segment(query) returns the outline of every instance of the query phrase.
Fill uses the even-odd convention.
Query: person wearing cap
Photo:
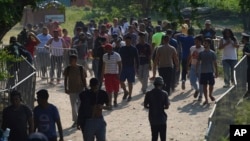
[[[200,35],[201,33],[203,35],[203,39],[210,38],[211,39],[215,39],[216,37],[216,32],[212,27],[211,20],[206,20],[205,23],[205,28],[200,31]],[[215,51],[214,45],[213,42],[210,48],[211,49],[214,51]]]
[[[57,137],[56,124],[58,129],[59,135],[59,141],[63,141],[63,132],[60,117],[59,112],[56,106],[48,102],[49,95],[47,90],[45,89],[40,89],[36,94],[38,105],[34,108],[33,113],[34,111],[34,131],[37,131],[43,133],[48,139],[48,141],[57,141]]]
[[[164,85],[164,81],[162,77],[156,77],[154,80],[154,88],[150,91],[147,92],[144,99],[144,107],[148,109],[149,109],[148,115],[151,128],[152,141],[157,141],[158,139],[158,134],[160,134],[160,137],[161,141],[166,141],[167,139],[167,135],[166,137],[167,131],[167,114],[165,113],[165,109],[168,109],[170,105],[170,103],[167,92],[163,90]]]
[[[98,79],[94,78],[91,78],[89,82],[90,88],[91,89],[86,89],[79,94],[79,95],[81,102],[79,109],[78,115],[77,128],[82,131],[84,141],[93,141],[96,137],[97,141],[105,141],[106,139],[106,127],[107,123],[105,121],[102,113],[103,109],[105,109],[109,108],[109,100],[108,95],[105,91],[100,89],[99,83]]]
[[[78,94],[87,86],[86,81],[87,74],[85,68],[83,68],[83,66],[77,64],[77,56],[73,54],[69,56],[69,59],[70,65],[66,67],[63,73],[64,77],[64,83],[65,93],[69,95],[71,105],[72,117],[73,124],[72,127],[76,127],[77,120],[77,116],[79,105],[80,107],[80,102]]]
[[[53,83],[54,79],[54,75],[55,67],[57,67],[57,84],[61,83],[60,82],[61,75],[62,71],[62,67],[64,51],[64,48],[67,48],[64,39],[61,37],[59,37],[59,32],[58,30],[54,30],[54,34],[53,38],[49,39],[45,46],[46,48],[50,48],[51,50],[51,61],[50,78],[50,84],[55,84]]]
[[[145,94],[147,90],[148,84],[149,70],[151,70],[151,47],[147,42],[146,44],[145,37],[145,33],[143,32],[139,32],[139,42],[136,46],[136,47],[138,51],[139,57],[139,61],[138,78],[139,80],[142,85],[141,90],[143,94]]]
[[[174,63],[176,67],[177,72],[179,69],[179,65],[178,67],[179,62],[176,49],[173,46],[169,45],[170,38],[168,35],[164,35],[162,38],[163,45],[159,47],[158,47],[153,65],[153,76],[152,78],[154,79],[156,75],[156,69],[158,65],[158,71],[159,75],[163,78],[164,82],[163,89],[168,92],[169,96],[171,94],[170,92],[172,79]]]
[[[10,99],[11,105],[3,109],[2,118],[2,122],[1,129],[5,130],[8,128],[10,129],[9,140],[14,141],[25,141],[28,139],[28,135],[34,132],[34,124],[32,110],[27,106],[23,104],[22,105],[22,100],[21,93],[15,90],[11,92],[10,93]]]
[[[122,60],[122,68],[120,76],[121,89],[122,88],[124,92],[123,100],[127,99],[128,103],[132,98],[133,84],[135,81],[135,76],[138,71],[139,63],[139,57],[137,49],[132,45],[132,37],[130,36],[125,36],[125,40],[126,46],[122,47],[119,52]],[[127,91],[125,83],[126,79],[128,82],[128,91]]]
[[[238,56],[237,55],[237,50],[239,47],[239,45],[236,36],[234,36],[234,34],[231,29],[227,28],[226,28],[222,31],[223,37],[219,43],[219,50],[222,50],[222,63],[224,75],[224,84],[223,88],[229,88],[230,86],[230,81],[233,86],[234,84],[234,67],[237,63]]]
[[[106,91],[108,94],[109,98],[109,102],[110,110],[112,107],[112,103],[111,105],[112,99],[112,93],[114,93],[114,97],[113,106],[116,107],[117,107],[117,100],[119,89],[119,85],[120,83],[119,78],[121,71],[122,66],[121,63],[121,58],[119,54],[119,53],[113,51],[113,48],[111,44],[106,44],[104,48],[106,52],[103,56],[102,76],[103,79],[104,77],[104,82]]]
[[[211,101],[215,101],[215,99],[213,95],[213,90],[215,82],[215,78],[219,77],[218,76],[217,58],[215,52],[210,49],[210,44],[211,46],[212,41],[210,38],[206,38],[203,43],[204,47],[204,51],[201,51],[198,56],[196,64],[196,74],[199,75],[199,67],[200,69],[200,75],[199,82],[201,86],[202,84],[205,101],[203,102],[203,106],[204,105],[208,104],[208,95]]]
[[[248,87],[247,92],[247,96],[250,96],[250,45],[249,41],[250,35],[246,33],[242,33],[242,42],[244,45],[243,49],[242,52],[243,50],[243,55],[246,55],[247,57],[247,65],[248,63],[247,68],[247,81],[248,85],[247,89]]]
[[[123,42],[122,37],[118,37],[118,34],[114,33],[112,36],[113,40],[112,44],[113,50],[114,51],[118,53],[119,53],[121,47],[125,46],[126,45],[124,41]]]

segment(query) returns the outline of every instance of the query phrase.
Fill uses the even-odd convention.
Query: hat
[[[250,37],[250,35],[244,32],[241,34],[241,35],[245,37]]]
[[[209,24],[210,25],[211,24],[211,20],[207,20],[206,19],[205,24]]]
[[[36,94],[38,95],[36,96],[42,99],[48,99],[49,95],[47,90],[46,89],[43,89],[39,90]]]
[[[33,133],[29,136],[28,141],[48,141],[48,138],[43,134],[39,132],[34,132],[36,133]]]
[[[164,85],[164,83],[163,78],[159,76],[160,77],[156,77],[154,81],[154,85]]]
[[[107,43],[109,44],[105,44],[104,48],[107,50],[112,50],[112,48],[113,48],[111,44]]]

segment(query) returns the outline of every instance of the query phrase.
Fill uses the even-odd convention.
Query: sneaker
[[[198,98],[197,97],[199,93],[199,91],[197,89],[194,94],[194,98]]]
[[[128,93],[128,91],[125,91],[124,93],[123,100],[127,99]]]
[[[130,95],[127,100],[127,102],[130,102],[132,98]]]
[[[182,84],[181,88],[183,89],[181,90],[185,90],[185,82],[183,80]]]

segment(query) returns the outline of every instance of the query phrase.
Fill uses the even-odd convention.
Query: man
[[[48,101],[49,95],[47,90],[43,89],[41,89],[36,93],[37,97],[38,106],[35,107],[33,111],[34,113],[35,132],[36,131],[43,133],[47,137],[49,141],[57,141],[57,135],[56,128],[55,124],[56,124],[58,129],[59,135],[59,141],[63,141],[63,132],[60,117],[57,107],[52,104],[48,103]]]
[[[119,24],[118,18],[114,18],[113,21],[113,27],[110,28],[109,35],[112,35],[113,32],[115,32],[119,35],[117,36],[122,36],[123,35],[123,31],[121,26]]]
[[[167,125],[166,123],[167,119],[167,115],[164,110],[169,108],[170,103],[169,101],[167,92],[163,90],[162,89],[164,85],[164,82],[162,77],[156,77],[154,81],[154,88],[150,91],[146,93],[144,101],[144,107],[149,109],[149,120],[151,128],[152,140],[153,141],[157,141],[158,139],[158,134],[160,134],[161,141],[166,141],[167,139],[166,135],[167,129]]]
[[[32,111],[29,107],[23,104],[21,104],[22,99],[21,97],[21,93],[15,90],[10,93],[10,97],[11,105],[5,108],[4,109],[2,115],[2,124],[1,128],[5,131],[8,127],[10,129],[9,140],[12,141],[26,141],[28,138],[28,134],[29,134],[33,133],[34,129],[34,125]]]
[[[249,97],[250,93],[250,48],[249,39],[250,35],[245,33],[242,33],[242,43],[244,44],[243,53],[243,54],[247,56],[247,65],[248,63],[247,70],[247,79],[248,87],[247,94]]]
[[[47,73],[47,68],[50,64],[50,53],[48,49],[44,47],[45,45],[52,37],[49,33],[48,35],[48,29],[47,27],[43,27],[42,32],[43,33],[38,34],[37,37],[41,42],[42,43],[38,44],[37,49],[37,57],[38,67],[39,65],[42,73],[42,78],[44,78]]]
[[[128,32],[124,35],[124,39],[126,36],[130,36],[131,38],[131,45],[134,46],[137,44],[137,36],[135,32],[135,27],[133,25],[129,25],[128,28]]]
[[[216,38],[215,33],[216,35],[216,31],[211,27],[211,20],[206,20],[205,23],[205,29],[201,30],[200,33],[201,34],[202,34],[204,39],[208,38],[213,39],[215,39]],[[215,51],[214,45],[213,41],[212,44],[210,48],[214,51]]]
[[[200,68],[200,83],[203,87],[203,91],[205,99],[204,103],[202,104],[204,105],[208,104],[208,93],[211,100],[211,101],[215,101],[215,99],[212,94],[213,92],[213,87],[215,83],[215,79],[218,75],[217,63],[216,58],[216,53],[215,55],[214,51],[210,50],[210,46],[212,42],[212,40],[208,38],[204,40],[204,46],[205,50],[199,53],[198,60],[196,66],[196,72],[198,75],[199,66]],[[208,92],[207,87],[209,84],[209,90]]]
[[[199,82],[200,74],[200,69],[199,67],[197,71],[196,68],[196,66],[198,57],[200,52],[204,51],[204,47],[202,45],[202,35],[197,35],[195,38],[195,46],[192,46],[190,49],[190,53],[188,59],[188,64],[190,64],[190,68],[188,70],[190,69],[189,73],[190,77],[190,82],[192,87],[195,89],[194,98],[197,98],[198,94],[199,96],[198,101],[201,101],[202,99],[203,92],[202,87]],[[196,72],[198,72],[198,76],[197,74]],[[197,82],[198,80],[198,84],[197,86]]]
[[[141,32],[139,34],[139,42],[136,46],[137,50],[138,50],[139,58],[139,65],[138,74],[138,78],[142,85],[142,86],[141,90],[143,94],[145,94],[148,86],[149,69],[150,71],[151,69],[151,48],[149,44],[145,42],[145,33]]]
[[[74,122],[72,126],[73,127],[75,127],[77,124],[77,117],[78,109],[80,105],[80,101],[78,95],[85,87],[86,89],[86,79],[87,75],[86,71],[82,66],[78,65],[77,64],[77,56],[75,55],[71,55],[69,58],[70,65],[66,67],[63,74],[64,74],[64,81],[65,93],[69,95],[70,99],[72,114],[72,121]]]
[[[77,128],[82,130],[83,138],[84,141],[93,141],[95,137],[98,141],[105,141],[106,139],[106,123],[102,114],[102,110],[107,108],[109,103],[109,101],[108,94],[104,91],[99,89],[99,83],[98,79],[94,78],[90,78],[90,89],[87,89],[79,94],[80,100],[81,100],[81,104],[79,108],[78,117]],[[107,106],[102,106],[105,104]]]
[[[64,39],[61,37],[59,37],[59,32],[58,30],[54,30],[54,34],[53,38],[52,38],[46,43],[45,47],[49,48],[50,45],[51,49],[51,61],[50,78],[50,83],[53,84],[54,79],[54,75],[55,65],[57,65],[57,84],[61,83],[60,82],[60,79],[62,71],[63,56],[64,48],[66,48],[66,45]]]
[[[131,42],[132,38],[130,36],[126,36],[125,39],[126,46],[122,47],[119,52],[122,60],[122,69],[120,77],[121,88],[123,89],[124,93],[123,100],[125,100],[126,98],[128,102],[132,99],[133,82],[135,82],[135,75],[138,70],[139,64],[139,58],[137,49],[133,46],[132,47]],[[125,83],[126,79],[128,82],[128,91],[127,91]],[[127,96],[129,96],[128,99]]]
[[[156,54],[155,61],[154,59],[153,74],[153,78],[154,78],[156,74],[156,69],[158,65],[158,70],[159,74],[163,79],[164,80],[164,84],[163,89],[168,92],[169,96],[171,94],[170,91],[172,78],[173,72],[174,63],[176,67],[176,70],[179,70],[178,62],[179,62],[176,50],[173,46],[169,45],[170,37],[166,35],[165,35],[162,37],[163,45],[158,48]]]
[[[121,71],[122,66],[121,63],[121,59],[120,55],[112,50],[112,45],[110,44],[106,44],[104,48],[105,48],[106,53],[103,55],[102,78],[106,79],[104,81],[107,94],[108,92],[109,100],[109,105],[111,110],[112,106],[111,108],[112,97],[112,93],[114,93],[114,103],[113,101],[114,107],[117,107],[117,100],[119,89],[119,78]]]
[[[181,76],[182,86],[181,86],[183,90],[185,89],[185,85],[187,73],[187,66],[190,65],[186,63],[188,63],[188,54],[189,56],[191,46],[195,45],[194,44],[193,30],[190,27],[188,30],[188,26],[187,24],[183,24],[182,27],[182,33],[179,33],[175,34],[175,38],[176,37],[178,42],[180,43],[182,51],[181,54],[181,62],[182,72]]]

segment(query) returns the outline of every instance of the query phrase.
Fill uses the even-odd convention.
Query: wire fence
[[[206,141],[217,141],[221,139],[223,137],[227,137],[229,134],[229,126],[234,123],[235,115],[237,106],[240,101],[245,94],[247,89],[247,80],[246,76],[247,72],[247,58],[245,55],[237,64],[234,68],[234,73],[235,85],[233,86],[229,89],[217,100],[215,105],[209,117],[208,122],[208,127],[207,132],[205,136]]]
[[[6,79],[0,81],[0,122],[2,119],[2,112],[4,108],[10,105],[10,99],[9,94],[12,90],[16,90],[20,92],[22,95],[22,102],[32,108],[34,107],[34,98],[36,82],[36,70],[33,65],[28,62],[23,56],[21,61],[15,62],[1,62],[1,65],[2,69],[0,70],[7,70],[7,71],[10,75],[10,77]],[[2,48],[4,47],[0,48],[0,49],[4,49]]]

